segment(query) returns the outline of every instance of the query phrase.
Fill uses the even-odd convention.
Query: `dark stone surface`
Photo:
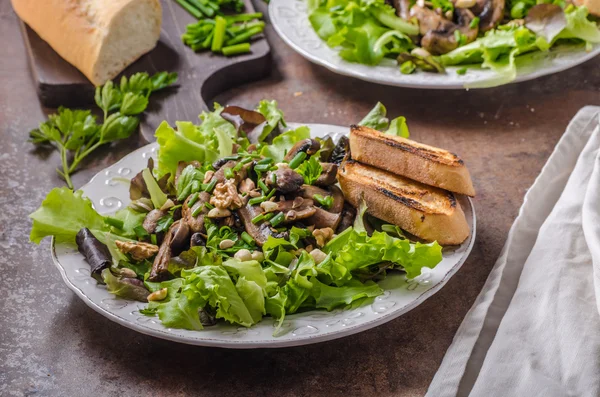
[[[568,71],[526,83],[481,91],[423,91],[384,87],[342,77],[312,65],[293,53],[269,30],[269,36],[276,62],[270,79],[240,87],[216,99],[220,102],[252,107],[262,98],[277,98],[289,121],[317,122],[348,125],[359,120],[378,99],[384,102],[392,115],[406,115],[414,139],[448,148],[462,155],[469,166],[477,189],[478,237],[473,253],[455,277],[437,294],[407,315],[375,329],[332,342],[290,349],[241,351],[186,346],[148,337],[119,326],[91,310],[64,285],[50,258],[49,240],[37,247],[27,243],[30,224],[27,215],[34,210],[52,187],[63,185],[53,169],[59,162],[56,152],[36,151],[27,141],[27,131],[44,119],[27,66],[25,51],[9,0],[0,0],[0,43],[3,53],[0,69],[0,353],[0,395],[74,396],[79,395],[109,396],[224,395],[322,396],[348,395],[423,396],[457,328],[481,288],[502,247],[525,192],[539,172],[570,119],[583,105],[600,105],[600,58]],[[94,174],[144,143],[137,136],[96,153],[73,180],[79,187]]]

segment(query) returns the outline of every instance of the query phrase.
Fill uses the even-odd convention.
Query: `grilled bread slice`
[[[440,245],[457,245],[463,242],[469,235],[470,231],[463,211],[453,193],[437,188],[425,185],[398,175],[350,160],[343,162],[338,173],[338,178],[346,199],[356,208],[364,198],[368,208],[367,212],[376,217],[396,225],[414,235],[428,241],[437,240]]]
[[[364,126],[352,126],[350,136],[350,148],[352,159],[365,163],[420,182],[429,185],[437,187],[457,193],[474,197],[475,193],[469,172],[461,159],[456,155],[445,150],[418,143],[398,136],[388,135]]]

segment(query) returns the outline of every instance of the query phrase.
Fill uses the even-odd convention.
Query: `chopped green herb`
[[[257,162],[257,165],[270,164],[271,164],[273,163],[273,159],[269,157],[267,157]]]
[[[245,231],[241,233],[241,237],[243,241],[250,245],[254,245],[255,244],[255,240]]]
[[[323,207],[328,210],[333,204],[333,200],[334,202],[333,196],[323,196],[319,194],[314,194],[313,199]]]
[[[196,208],[193,210],[191,215],[194,217],[198,216],[203,210],[206,203],[204,205],[200,205]]]
[[[157,225],[155,232],[159,233],[163,231],[167,231],[169,228],[174,222],[172,215],[167,215],[165,216],[164,216],[158,220]]]
[[[211,47],[211,51],[217,53],[221,51],[225,40],[227,22],[222,16],[218,16],[215,18],[215,22]]]
[[[278,214],[273,217],[270,221],[270,222],[273,227],[277,227],[280,223],[284,221],[285,217],[285,215],[281,212],[278,213]]]
[[[249,199],[248,204],[251,205],[255,205],[261,203],[266,200],[266,197],[264,196],[259,196],[261,197],[257,197]]]
[[[193,207],[193,206],[196,202],[199,196],[199,193],[197,192],[193,194],[192,195],[188,201],[187,205],[188,205],[189,208]]]
[[[122,220],[111,217],[105,217],[104,220],[105,223],[118,229],[123,229],[124,223]]]
[[[225,168],[224,171],[224,175],[226,179],[233,179],[235,176],[233,170],[230,168]]]
[[[259,179],[258,181],[258,185],[263,192],[266,193],[270,190],[269,189],[263,181]]]
[[[210,183],[205,186],[204,191],[210,193],[213,191],[217,183],[217,179],[215,178],[213,178],[213,179]]]
[[[224,47],[223,47],[222,51],[223,55],[227,56],[231,56],[243,54],[251,52],[250,51],[250,43],[240,43],[242,44],[231,45]]]
[[[294,157],[289,163],[289,167],[292,169],[294,169],[298,167],[306,159],[307,155],[305,152],[298,152]]]
[[[260,214],[252,218],[251,222],[254,224],[256,224],[264,220],[265,218],[265,214]]]

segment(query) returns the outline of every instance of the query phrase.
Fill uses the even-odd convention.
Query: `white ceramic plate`
[[[283,326],[284,335],[273,338],[274,320],[269,317],[251,328],[239,327],[223,323],[197,331],[166,328],[155,318],[142,315],[138,311],[146,305],[140,302],[124,300],[110,294],[90,276],[89,266],[74,245],[52,243],[52,253],[53,259],[67,285],[89,306],[111,320],[139,332],[161,338],[189,344],[233,348],[268,348],[292,346],[314,343],[333,339],[363,331],[389,321],[409,311],[439,290],[464,262],[472,248],[475,238],[475,213],[470,199],[461,196],[459,200],[472,232],[468,240],[460,246],[449,250],[444,250],[443,261],[432,270],[426,268],[417,279],[408,280],[401,274],[391,275],[379,284],[386,292],[369,304],[351,310],[313,311],[286,316]],[[136,150],[117,163],[96,175],[82,190],[92,201],[97,211],[103,214],[107,214],[129,205],[129,185],[122,180],[130,179],[145,167],[148,158],[155,155],[158,145],[153,143]],[[308,124],[314,137],[330,135],[335,139],[348,132],[348,128],[316,124]]]
[[[427,73],[423,72],[406,75],[401,73],[394,60],[384,60],[379,66],[371,66],[347,62],[340,58],[336,50],[330,48],[318,36],[311,26],[308,17],[306,6],[306,0],[271,0],[269,7],[269,11],[271,22],[279,36],[298,53],[310,61],[325,67],[336,73],[386,85],[416,88],[441,89],[464,89],[465,84],[482,83],[494,77],[495,73],[488,69],[480,69],[470,68],[466,74],[462,75],[457,74],[458,67],[448,67],[445,74]],[[545,53],[540,52],[532,55],[533,61],[519,67],[517,77],[513,82],[525,81],[546,75],[559,72],[583,63],[600,53],[600,45],[596,45],[587,53],[582,46],[563,46],[555,48]]]

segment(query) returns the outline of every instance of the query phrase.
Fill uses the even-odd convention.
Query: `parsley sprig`
[[[48,120],[29,133],[31,142],[37,145],[44,144],[54,145],[59,151],[61,159],[61,168],[56,171],[64,179],[68,187],[73,189],[71,178],[81,161],[99,147],[111,142],[129,137],[136,129],[139,123],[138,115],[146,109],[151,94],[176,82],[178,73],[161,72],[151,76],[146,73],[137,73],[128,78],[122,77],[119,86],[110,81],[103,86],[96,88],[95,97],[96,104],[103,112],[102,123],[97,123],[97,119],[90,110],[76,110],[60,107],[57,113],[50,115]]]

